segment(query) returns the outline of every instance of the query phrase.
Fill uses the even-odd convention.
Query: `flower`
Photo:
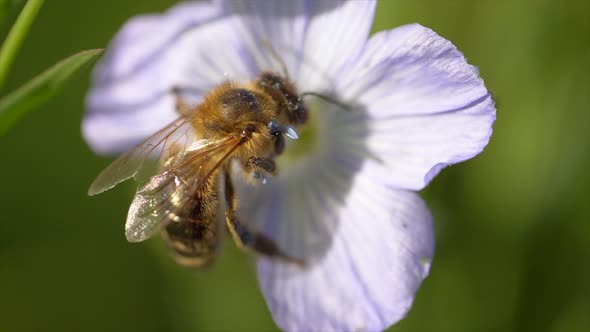
[[[116,37],[94,73],[92,88],[87,99],[87,112],[83,121],[83,134],[92,149],[101,154],[120,153],[139,142],[176,118],[170,89],[174,86],[187,87],[185,97],[196,103],[206,91],[226,80],[250,81],[265,69],[283,73],[282,62],[299,90],[320,93],[351,105],[353,109],[347,110],[321,98],[307,98],[312,118],[300,131],[300,139],[287,147],[285,155],[278,158],[280,173],[267,184],[251,190],[245,182],[239,185],[241,201],[240,217],[272,238],[288,253],[309,263],[307,269],[265,258],[256,261],[260,285],[276,323],[287,331],[324,331],[383,330],[405,316],[423,279],[427,276],[434,251],[434,239],[431,215],[423,200],[414,192],[423,188],[446,166],[469,159],[480,153],[489,141],[495,116],[494,103],[475,67],[469,65],[454,45],[429,29],[417,24],[406,25],[368,37],[375,9],[374,1],[219,1],[212,3],[190,2],[178,5],[161,15],[140,16],[130,20]]]

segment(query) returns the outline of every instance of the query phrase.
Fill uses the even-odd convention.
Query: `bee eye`
[[[282,132],[281,127],[277,122],[273,120],[274,121],[269,122],[268,125],[269,130],[272,135],[275,135]]]
[[[302,124],[306,122],[307,122],[309,116],[306,108],[302,102],[299,101],[295,104],[293,104],[293,108],[291,108],[292,117],[294,122],[298,124]]]

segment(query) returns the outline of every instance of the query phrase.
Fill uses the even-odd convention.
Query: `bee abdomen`
[[[172,252],[172,255],[178,264],[190,268],[197,268],[204,267],[210,264],[214,261],[217,248],[217,231],[214,223],[203,221],[180,221],[176,222],[172,222],[162,231],[162,236]]]

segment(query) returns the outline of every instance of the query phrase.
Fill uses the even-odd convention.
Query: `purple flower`
[[[414,23],[368,37],[375,8],[374,1],[219,1],[212,3],[183,3],[160,15],[139,16],[129,21],[113,41],[107,53],[95,70],[83,125],[84,136],[95,152],[103,154],[120,153],[138,143],[177,117],[170,89],[174,86],[183,87],[184,97],[195,103],[210,89],[227,80],[250,81],[265,69],[283,74],[282,61],[299,90],[319,93],[349,105],[353,109],[345,109],[323,98],[305,97],[311,112],[309,123],[298,129],[300,138],[288,145],[284,154],[278,158],[279,174],[266,184],[253,188],[243,180],[237,188],[241,199],[240,218],[273,238],[289,255],[302,258],[309,264],[305,269],[286,263],[262,258],[257,261],[260,285],[276,323],[283,329],[293,331],[373,331],[385,329],[405,316],[423,279],[427,277],[434,250],[434,235],[431,215],[421,198],[414,192],[423,188],[446,166],[469,159],[481,152],[489,141],[495,116],[494,103],[477,71],[451,43],[427,28]]]

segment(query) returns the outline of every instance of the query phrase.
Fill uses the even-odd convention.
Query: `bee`
[[[239,247],[257,254],[301,265],[303,260],[288,255],[270,238],[254,230],[236,217],[238,203],[231,177],[231,165],[237,161],[247,176],[251,176],[265,182],[268,176],[276,174],[275,158],[285,150],[285,137],[297,139],[295,127],[304,124],[308,118],[308,111],[294,84],[286,77],[270,72],[263,72],[255,80],[241,84],[233,82],[223,83],[209,92],[200,104],[190,108],[182,98],[178,89],[173,89],[176,100],[177,119],[121,156],[102,171],[90,186],[88,194],[92,196],[112,188],[121,182],[133,177],[140,183],[128,212],[125,229],[126,238],[130,242],[140,242],[160,233],[177,263],[188,268],[206,267],[215,260],[223,222],[219,222],[220,198],[225,200],[225,224],[233,239]]]

